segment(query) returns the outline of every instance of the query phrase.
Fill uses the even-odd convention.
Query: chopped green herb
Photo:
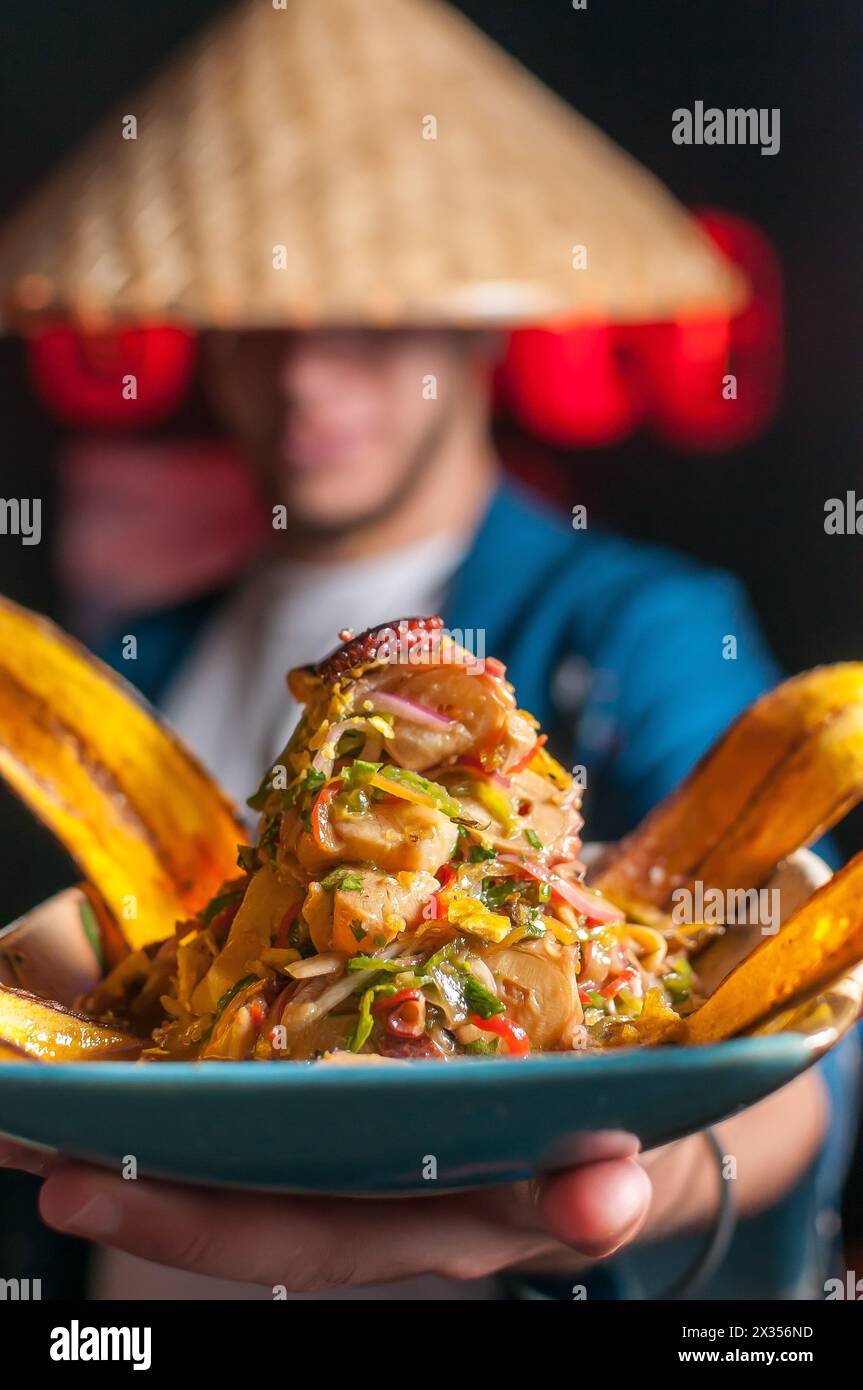
[[[405,788],[419,792],[430,798],[441,811],[452,819],[460,818],[463,814],[459,803],[452,797],[443,786],[428,779],[413,771],[400,767],[387,765],[380,768],[379,775],[383,778]]]
[[[535,849],[539,851],[543,850],[543,844],[536,832],[531,826],[524,829],[524,835],[530,845]]]
[[[364,787],[369,781],[371,777],[381,769],[382,764],[358,759],[354,759],[350,765],[341,772],[343,790],[348,791]]]
[[[253,810],[257,812],[263,812],[272,789],[270,784],[272,772],[272,768],[267,770],[256,791],[251,797],[247,798],[246,804]]]
[[[458,825],[456,839],[449,857],[452,860],[457,859],[461,850],[463,840],[469,838],[469,833],[463,825]]]
[[[364,991],[360,999],[358,1015],[356,1022],[345,1040],[346,1047],[351,1051],[356,1053],[360,1051],[370,1036],[373,1028],[373,1020],[371,1012],[371,1007],[376,991],[375,986]]]
[[[307,925],[299,914],[290,926],[288,936],[290,945],[301,950],[304,955],[315,953],[310,941],[309,930]]]
[[[214,1016],[214,1023],[234,997],[242,990],[251,984],[259,980],[259,976],[251,974],[239,980],[222,995],[217,1004]]]
[[[542,921],[537,918],[530,920],[524,924],[523,933],[523,939],[540,938],[545,936],[546,929]]]
[[[458,953],[466,948],[464,938],[458,938],[444,946],[427,959],[421,968],[424,974],[435,986],[444,1000],[464,1013],[475,1013],[486,1020],[504,1011],[504,1004],[477,980],[465,962],[458,958]]]
[[[466,938],[460,937],[446,943],[430,956],[425,962],[424,969],[430,971],[445,962],[450,962],[455,959],[460,949],[464,949],[466,945]]]
[[[338,805],[349,815],[356,816],[365,815],[369,811],[370,801],[368,793],[362,787],[358,787],[339,798]]]
[[[344,730],[338,741],[336,756],[340,758],[348,757],[361,749],[365,741],[366,735],[365,730],[357,727],[349,727]]]
[[[87,898],[81,897],[79,901],[79,913],[82,927],[94,956],[99,966],[104,970],[105,963],[101,932],[92,905]]]
[[[498,1052],[499,1038],[492,1038],[487,1040],[483,1039],[478,1039],[472,1042],[462,1045],[462,1051],[467,1054],[480,1055],[493,1055]]]
[[[358,942],[363,941],[367,933],[362,923],[359,919],[356,919],[351,922],[351,931],[355,938]]]
[[[676,1003],[684,1002],[690,995],[692,988],[692,968],[690,962],[683,957],[674,963],[674,968],[664,976],[662,982],[671,998]]]
[[[198,919],[206,925],[210,925],[223,909],[241,900],[245,892],[245,882],[215,896],[198,914]]]
[[[359,875],[343,866],[338,866],[318,882],[327,891],[333,891],[337,889],[348,891],[362,891],[363,883]]]
[[[490,909],[498,911],[504,906],[517,890],[515,879],[508,877],[503,878],[490,876],[483,878],[479,892],[480,900]]]
[[[404,965],[396,961],[383,960],[367,955],[355,955],[347,961],[347,971],[354,971],[371,969],[394,974],[404,971]]]
[[[479,863],[496,858],[496,851],[492,848],[484,846],[480,844],[475,844],[471,846],[469,854],[469,859],[471,863]]]
[[[267,823],[259,841],[258,848],[259,852],[263,852],[270,864],[275,863],[276,851],[281,825],[281,812],[271,818]]]
[[[302,799],[316,796],[327,780],[324,773],[309,766],[299,779],[295,780],[281,795],[281,805],[284,810],[290,810],[299,803]]]
[[[463,982],[465,998],[469,1012],[476,1014],[483,1019],[488,1019],[504,1012],[504,1005],[501,1000],[482,985],[465,965],[457,962],[456,969]]]
[[[325,773],[310,767],[306,770],[299,788],[300,794],[316,794],[324,785],[327,779]]]

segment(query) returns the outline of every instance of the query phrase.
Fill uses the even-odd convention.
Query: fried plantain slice
[[[34,994],[0,985],[0,1045],[23,1052],[29,1057],[44,1061],[115,1060],[135,1060],[142,1049],[142,1040],[116,1027],[104,1024],[58,1005],[49,1003]]]
[[[728,974],[700,1008],[686,1019],[685,1042],[710,1043],[729,1038],[745,1030],[797,996],[810,992],[863,959],[863,852],[841,869],[789,918],[776,934],[765,939]]]
[[[236,872],[236,845],[245,835],[231,805],[210,776],[132,688],[50,622],[0,598],[0,774],[66,847],[104,900],[133,949],[170,935],[177,919],[187,916],[208,900],[223,880]]]
[[[783,858],[829,829],[863,796],[863,662],[825,666],[783,682],[744,712],[683,781],[609,856],[591,883],[638,920],[654,921],[670,912],[672,891],[699,881],[717,889],[759,887]]]

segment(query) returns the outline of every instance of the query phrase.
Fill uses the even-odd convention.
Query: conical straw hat
[[[642,321],[723,309],[741,298],[741,281],[662,185],[452,9],[436,0],[246,0],[210,27],[109,120],[5,229],[0,246],[0,310],[11,325],[35,314],[66,315],[84,323],[158,318],[201,326],[256,327],[319,323],[511,324],[554,320]],[[123,117],[137,119],[137,139],[124,138]]]

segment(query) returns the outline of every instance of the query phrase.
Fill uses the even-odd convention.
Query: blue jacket
[[[522,704],[539,718],[559,758],[586,767],[585,828],[591,840],[615,839],[630,828],[680,780],[735,716],[781,677],[763,642],[739,584],[724,573],[706,570],[668,550],[629,542],[592,529],[578,530],[510,485],[499,487],[466,558],[451,584],[442,613],[446,624],[506,663]],[[857,1114],[858,1045],[852,1040],[821,1064],[834,1106],[830,1135],[820,1161],[791,1194],[760,1217],[741,1224],[722,1269],[700,1296],[748,1298],[821,1297],[831,1251],[822,1233],[831,1227],[823,1213],[837,1209]],[[216,594],[168,612],[125,623],[138,637],[137,681],[145,694],[157,703],[221,598]],[[695,1239],[627,1253],[602,1266],[588,1291],[599,1297],[649,1297],[671,1283],[699,1243]],[[119,636],[103,649],[104,658],[127,674]]]

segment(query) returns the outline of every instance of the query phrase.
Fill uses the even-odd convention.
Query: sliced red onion
[[[366,718],[353,716],[338,722],[328,731],[323,743],[316,753],[312,761],[312,767],[315,771],[324,773],[328,778],[331,773],[335,759],[334,755],[339,741],[343,734],[350,730],[359,730],[367,735],[380,735],[369,722]],[[326,748],[334,750],[331,755],[323,753]]]
[[[455,721],[426,706],[401,696],[381,691],[371,691],[368,697],[378,709],[400,717],[417,725],[438,730],[450,727]]]
[[[559,877],[536,863],[516,854],[498,854],[498,860],[516,865],[526,876],[548,885],[553,893],[568,904],[577,912],[586,916],[591,923],[604,924],[623,920],[623,913],[597,894],[580,885]]]

